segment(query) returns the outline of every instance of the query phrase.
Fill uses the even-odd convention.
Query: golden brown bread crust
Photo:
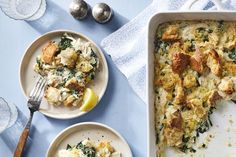
[[[203,53],[198,49],[196,49],[195,54],[190,58],[190,62],[191,68],[201,74],[204,72],[204,67],[205,61],[204,57],[205,58]]]
[[[71,89],[78,90],[79,91],[84,87],[81,87],[76,79],[77,78],[73,78],[69,80],[68,80],[65,85],[66,88]]]
[[[229,78],[226,78],[222,80],[219,86],[219,89],[229,95],[231,95],[234,91],[234,84],[233,80]]]
[[[169,26],[163,34],[162,36],[162,40],[165,41],[174,41],[179,40],[179,31],[178,33],[179,28],[176,26],[173,25]]]
[[[52,61],[55,55],[58,50],[58,46],[52,42],[49,42],[42,50],[42,61],[45,63],[50,64]]]
[[[190,62],[190,56],[186,54],[179,52],[175,52],[174,54],[173,52],[172,59],[172,68],[173,72],[178,73],[176,74],[180,74],[186,69]]]
[[[183,120],[180,112],[179,111],[175,111],[177,112],[173,113],[174,117],[171,121],[170,127],[171,126],[172,128],[176,128],[181,130],[183,127]]]
[[[209,97],[209,102],[211,105],[215,105],[215,104],[218,100],[222,99],[222,98],[217,91],[213,91]]]
[[[223,67],[225,70],[226,71],[230,74],[232,75],[236,75],[236,64],[233,62],[226,62]]]
[[[65,101],[64,100],[64,105],[67,106],[72,106],[72,105],[75,100],[74,96],[70,95],[70,97],[69,95]]]
[[[208,58],[207,61],[207,65],[211,70],[211,72],[217,76],[219,76],[219,78],[222,74],[222,66],[221,59],[219,55],[216,51],[217,50],[211,49],[209,52]]]

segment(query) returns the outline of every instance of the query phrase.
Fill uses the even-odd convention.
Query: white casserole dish
[[[156,138],[155,134],[154,107],[154,100],[155,96],[153,88],[154,72],[154,41],[157,28],[159,24],[166,22],[178,20],[213,20],[236,21],[236,12],[228,11],[187,11],[183,12],[164,12],[155,14],[149,21],[148,30],[148,39],[147,71],[147,90],[148,116],[147,121],[148,119],[148,152],[147,157],[156,157]],[[200,136],[200,140],[211,133],[215,133],[215,136],[209,144],[208,148],[196,152],[193,156],[200,157],[213,157],[217,156],[222,157],[235,157],[236,151],[236,124],[234,123],[230,124],[229,121],[234,120],[236,121],[236,116],[233,111],[236,111],[236,105],[230,101],[228,102],[225,101],[220,103],[212,116],[213,123],[213,127],[207,132],[201,135]],[[167,157],[171,157],[180,156],[180,154],[177,154],[171,150],[168,149],[167,153]],[[181,156],[191,156],[188,154],[181,154]]]

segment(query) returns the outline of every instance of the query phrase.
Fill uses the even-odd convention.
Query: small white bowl
[[[96,73],[94,82],[89,84],[88,87],[92,88],[98,96],[99,98],[99,102],[104,94],[107,86],[108,80],[108,70],[107,63],[105,57],[103,53],[100,49],[92,40],[85,36],[79,33],[67,30],[58,30],[56,31],[49,32],[43,35],[34,41],[32,43],[27,49],[24,55],[23,56],[20,66],[20,84],[23,91],[24,95],[28,98],[30,92],[33,88],[35,84],[38,75],[40,75],[33,71],[33,65],[34,65],[36,61],[36,57],[40,54],[41,54],[42,47],[47,43],[52,40],[59,41],[60,37],[65,33],[73,35],[73,36],[81,38],[92,43],[94,52],[96,53],[99,59],[99,67]],[[88,112],[84,112],[80,111],[78,107],[66,107],[62,105],[61,106],[57,106],[51,105],[47,103],[46,99],[43,98],[39,111],[45,115],[52,118],[61,119],[68,119],[78,117]]]
[[[105,140],[111,143],[111,144],[117,152],[120,152],[122,157],[132,157],[132,154],[128,144],[127,143],[123,137],[117,132],[113,129],[103,124],[92,122],[86,122],[84,123],[79,123],[71,126],[65,129],[58,134],[55,138],[50,145],[48,149],[45,157],[57,157],[58,151],[62,149],[66,149],[67,144],[74,145],[78,144],[81,141],[89,138],[91,140],[95,142],[102,141],[100,140]]]

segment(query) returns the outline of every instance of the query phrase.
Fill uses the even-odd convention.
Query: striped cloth
[[[146,100],[146,81],[145,77],[146,69],[146,52],[147,28],[148,22],[151,16],[158,12],[169,10],[186,10],[186,8],[190,3],[195,2],[192,6],[190,10],[216,10],[217,6],[223,9],[233,10],[236,9],[236,0],[211,0],[213,1],[207,0],[153,0],[153,2],[147,7],[138,15],[128,23],[115,32],[108,36],[102,40],[101,44],[105,51],[110,54],[114,62],[120,70],[127,78],[130,84],[139,97],[145,102]]]

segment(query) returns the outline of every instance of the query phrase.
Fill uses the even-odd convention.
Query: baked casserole
[[[51,41],[45,44],[40,55],[36,58],[36,62],[34,66],[34,70],[39,74],[43,76],[47,77],[47,85],[45,91],[45,97],[48,103],[57,106],[61,105],[68,106],[75,106],[80,107],[85,96],[86,91],[91,91],[94,100],[92,104],[94,105],[98,99],[96,94],[91,90],[93,89],[88,88],[88,84],[92,82],[96,76],[96,72],[99,66],[99,60],[96,53],[93,50],[92,43],[88,42],[81,38],[76,38],[69,34],[64,33],[59,40]],[[92,102],[92,98],[90,98],[89,102]]]
[[[231,100],[235,97],[236,83],[236,22],[217,21],[204,20],[202,21],[174,21],[161,24],[157,29],[155,40],[155,68],[154,72],[155,108],[155,123],[157,146],[157,156],[160,157],[164,156],[165,148],[169,147],[173,147],[182,152],[196,152],[197,149],[195,144],[201,134],[207,131],[213,125],[209,117],[217,106],[217,101],[224,100]]]

